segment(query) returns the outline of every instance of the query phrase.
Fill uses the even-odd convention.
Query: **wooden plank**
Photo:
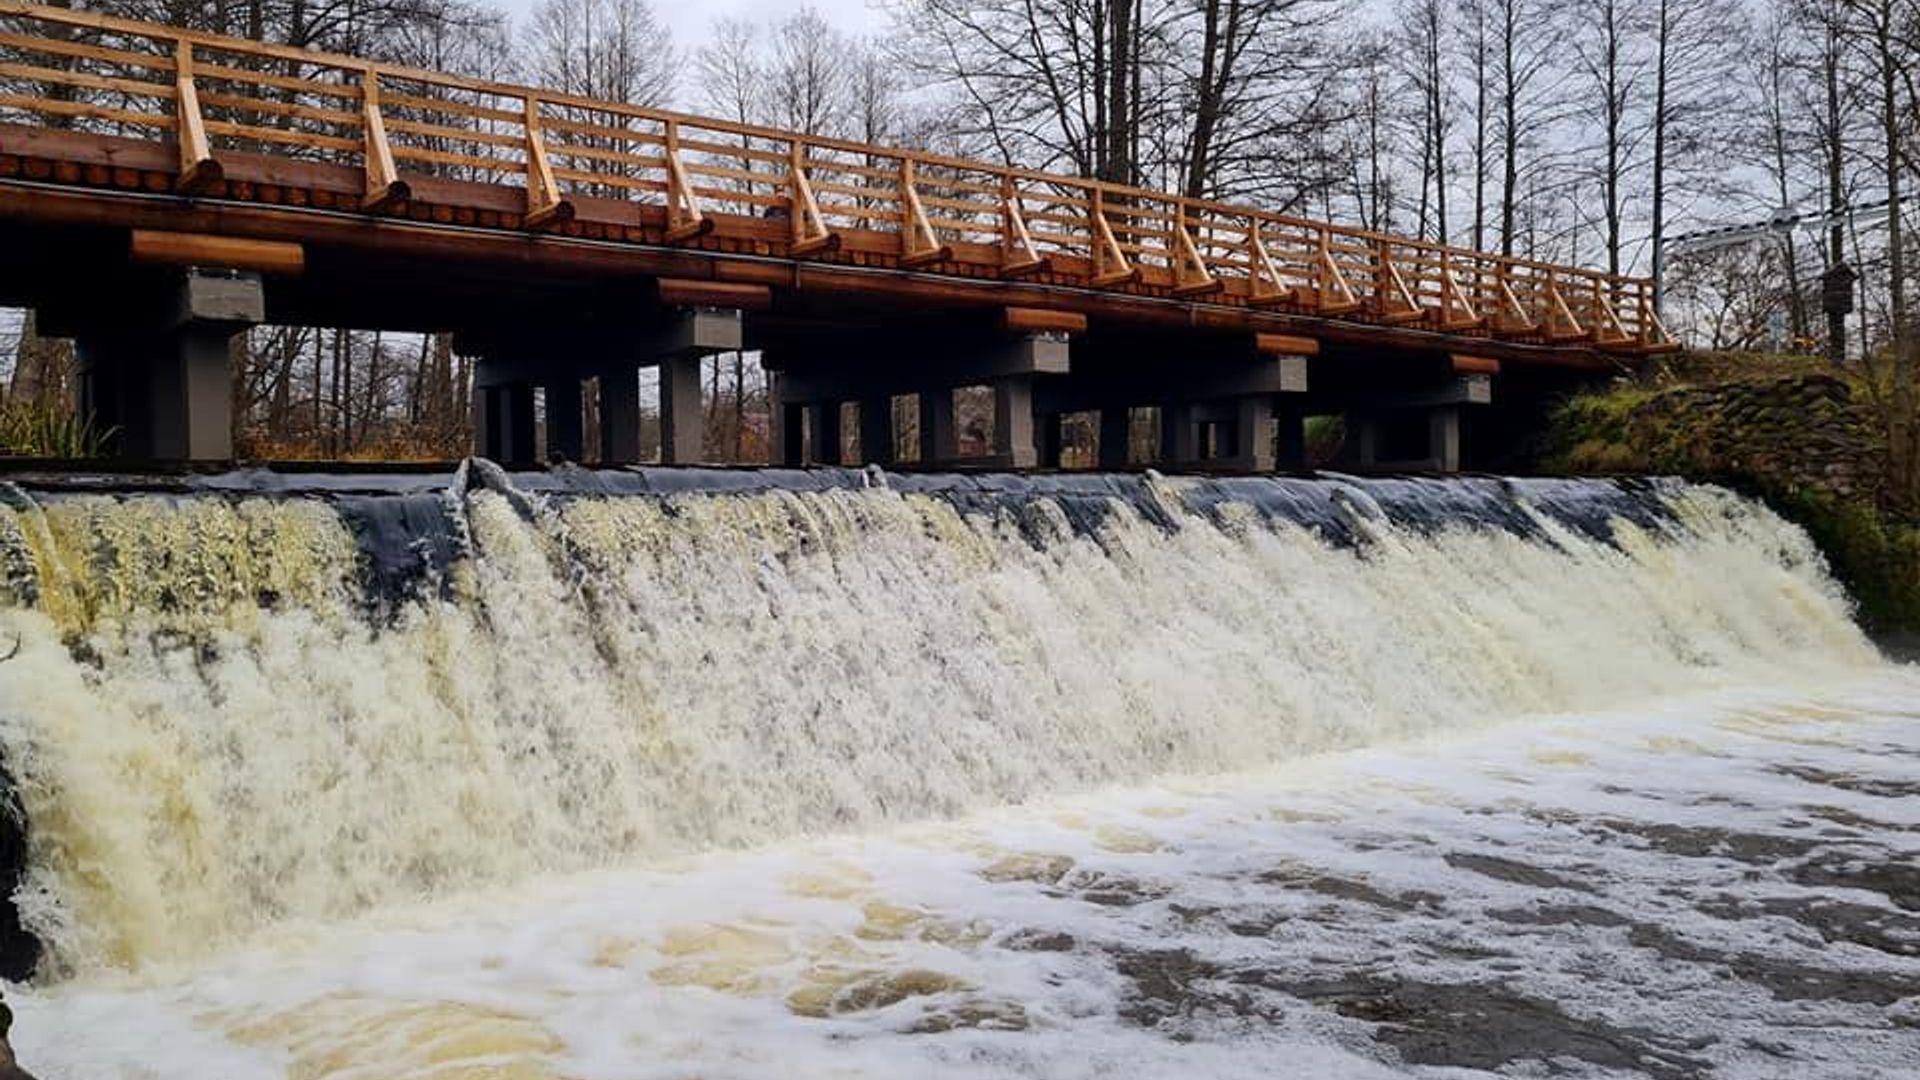
[[[171,130],[177,125],[172,116],[142,113],[94,105],[87,103],[11,94],[0,94],[0,106],[28,112],[109,121],[131,125]]]
[[[43,68],[7,62],[0,62],[0,78],[14,79],[77,87],[170,101],[175,95],[174,87],[170,84],[105,76],[61,69]]]
[[[1088,325],[1088,318],[1084,313],[1050,308],[1007,307],[1002,310],[1002,324],[1004,329],[1013,333],[1084,333]]]
[[[347,102],[357,101],[358,93],[354,87],[343,84],[332,84],[311,78],[302,78],[263,71],[232,67],[202,59],[196,61],[196,77],[204,82],[229,82],[248,87],[271,87]]]
[[[1320,342],[1315,338],[1274,333],[1255,333],[1255,350],[1264,355],[1317,356],[1320,351]]]
[[[305,270],[304,249],[300,243],[278,242],[208,234],[135,229],[131,234],[129,253],[133,261],[181,266],[217,267],[296,277]]]
[[[205,121],[203,127],[206,134],[312,149],[332,150],[347,154],[359,153],[362,144],[359,139],[227,121]]]
[[[0,46],[47,54],[64,56],[172,74],[174,69],[170,56],[171,46],[166,46],[170,52],[142,53],[47,37],[25,35],[9,32],[0,32]],[[155,39],[157,44],[164,44],[164,39]]]
[[[659,278],[656,284],[657,296],[661,303],[675,306],[728,308],[757,311],[764,311],[771,307],[771,290],[768,285],[672,278]]]
[[[360,115],[348,111],[214,92],[200,93],[201,105],[244,112],[284,117],[343,127],[357,127],[360,121]],[[201,76],[196,68],[196,81]]]
[[[1452,371],[1457,374],[1496,375],[1501,372],[1501,361],[1495,358],[1463,354],[1449,354],[1449,361]]]

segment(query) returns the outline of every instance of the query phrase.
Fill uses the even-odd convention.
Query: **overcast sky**
[[[775,21],[806,5],[800,0],[653,0],[654,11],[669,26],[678,45],[689,50],[696,48],[706,39],[709,26],[715,18],[728,15],[764,22]],[[843,31],[856,34],[875,33],[885,28],[889,20],[881,6],[882,0],[815,0],[811,4],[831,25]],[[538,0],[496,0],[519,20],[523,19]]]

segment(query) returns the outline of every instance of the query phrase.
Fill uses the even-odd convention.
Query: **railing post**
[[[670,118],[664,121],[663,144],[667,175],[666,241],[675,243],[706,234],[714,228],[714,221],[702,211],[680,157],[678,122]]]
[[[180,169],[175,190],[184,195],[197,195],[219,187],[225,178],[223,168],[212,154],[196,90],[191,41],[179,38],[175,43],[176,136],[180,157]]]
[[[1180,199],[1175,202],[1176,211],[1168,253],[1174,276],[1174,294],[1182,296],[1193,296],[1210,294],[1222,290],[1225,285],[1211,273],[1187,225],[1186,200]]]
[[[1001,277],[1014,277],[1046,271],[1050,264],[1049,260],[1038,253],[1025,222],[1021,207],[1021,197],[1011,174],[1002,174],[1001,182],[1002,225],[1001,230],[1002,265]]]
[[[526,141],[527,163],[526,175],[527,208],[524,220],[526,228],[538,230],[565,224],[574,217],[574,205],[560,196],[546,149],[539,112],[539,98],[532,92],[524,94],[525,110],[523,123]]]
[[[1099,286],[1118,286],[1138,280],[1139,270],[1130,264],[1119,244],[1105,213],[1102,188],[1096,183],[1089,187],[1089,222],[1091,246],[1092,284]]]
[[[381,111],[378,73],[370,67],[361,73],[362,115],[365,179],[362,209],[370,213],[382,213],[410,197],[410,186],[398,176]]]
[[[804,140],[796,136],[790,139],[789,165],[790,211],[792,222],[792,242],[788,254],[797,256],[838,249],[840,236],[827,227],[807,174],[806,151]]]
[[[939,243],[915,187],[915,169],[913,157],[902,155],[899,176],[902,229],[901,234],[902,253],[901,266],[912,268],[951,260],[953,252],[951,247]]]

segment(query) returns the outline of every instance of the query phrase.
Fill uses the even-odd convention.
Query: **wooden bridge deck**
[[[50,229],[79,226],[164,230],[231,239],[224,261],[269,273],[297,273],[307,248],[484,261],[529,278],[564,269],[887,298],[899,303],[1010,304],[1168,324],[1298,334],[1364,345],[1457,349],[1543,366],[1604,368],[1672,346],[1654,314],[1652,281],[1462,249],[1160,192],[656,110],[7,0],[0,0],[0,221]],[[152,240],[143,257],[186,262],[207,248],[174,251]]]

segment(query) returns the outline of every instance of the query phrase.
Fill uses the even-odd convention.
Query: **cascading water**
[[[1714,488],[1655,482],[949,477],[860,473],[580,471],[511,476],[475,461],[449,481],[224,476],[142,493],[92,493],[79,481],[10,489],[0,528],[0,565],[13,600],[0,613],[0,738],[28,838],[16,909],[55,974],[182,960],[275,923],[339,919],[383,905],[681,850],[864,828],[1162,775],[1225,772],[1332,748],[1876,661],[1807,537],[1756,505]]]

